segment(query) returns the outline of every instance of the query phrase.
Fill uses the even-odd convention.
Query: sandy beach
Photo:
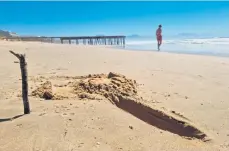
[[[7,42],[7,41],[0,41],[0,151],[229,151],[229,58],[157,52],[118,50],[101,46],[80,46],[67,44],[49,44],[40,42]],[[101,93],[98,90],[91,92],[96,97],[85,97],[83,99],[70,93],[73,91],[69,89],[72,88],[76,79],[93,80],[93,75],[99,76],[99,78],[94,78],[95,83],[101,80],[103,84],[107,81],[109,86],[116,80],[105,76],[109,75],[110,72],[126,76],[116,78],[120,80],[122,84],[119,86],[128,92],[133,89],[136,93],[126,94],[136,100],[133,100],[156,110],[162,111],[165,121],[156,122],[148,120],[151,117],[148,114],[145,107],[138,107],[137,110],[145,110],[138,114],[132,108],[122,106],[122,100],[113,103],[108,99],[113,97],[106,97],[106,92]],[[23,115],[23,104],[21,98],[21,76],[19,64],[13,62],[19,60],[9,52],[10,49],[17,53],[25,53],[28,65],[29,99],[31,105],[31,114]],[[51,81],[55,92],[62,96],[60,99],[45,100],[45,99],[32,95],[44,82]],[[195,137],[188,138],[183,136],[192,132],[186,131],[188,123],[208,137],[208,141],[197,138],[197,134],[192,134]],[[121,85],[126,83],[132,86],[136,84],[136,86],[130,87],[127,91]],[[111,92],[120,96],[122,91],[116,91],[116,87]],[[152,115],[152,120],[159,118]],[[174,127],[170,129],[168,126],[169,124]],[[145,115],[150,117],[146,119],[143,117]],[[170,124],[170,121],[178,121]],[[106,74],[104,77],[99,75]]]

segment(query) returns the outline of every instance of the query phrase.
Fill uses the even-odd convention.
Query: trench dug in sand
[[[122,75],[110,72],[109,74],[98,74],[85,76],[75,77],[61,76],[51,77],[48,79],[43,79],[39,87],[35,89],[32,93],[33,96],[40,97],[46,99],[54,99],[52,100],[60,99],[60,100],[77,98],[84,99],[107,99],[119,108],[131,114],[141,120],[151,125],[163,130],[168,131],[172,133],[177,134],[188,139],[196,138],[205,141],[209,140],[208,136],[203,132],[194,126],[191,122],[172,114],[167,113],[164,111],[159,110],[143,104],[143,99],[137,95],[136,81],[129,79]]]

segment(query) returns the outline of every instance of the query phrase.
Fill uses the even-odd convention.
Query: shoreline
[[[227,58],[229,57],[229,51],[227,55],[223,54],[219,54],[218,56],[218,54],[206,53],[198,53],[192,52],[186,53],[188,52],[174,51],[165,51],[161,50],[159,51],[155,49],[149,50],[145,50],[138,48],[140,49],[136,48],[137,49],[131,48],[120,48],[113,46],[115,47],[107,47],[105,48],[110,48],[112,49],[124,51],[137,52],[146,52],[161,53],[166,53],[173,54],[184,55],[199,56],[212,57]]]
[[[192,54],[199,55],[206,55],[224,57],[229,57],[229,51],[227,47],[229,47],[229,38],[210,38],[196,39],[192,38],[194,39],[173,39],[163,40],[161,48],[162,51],[172,53]],[[138,39],[132,39],[127,39],[126,46],[127,49],[130,49],[142,51],[153,51],[153,49],[157,50],[156,45],[157,47],[157,43],[156,40],[152,39],[144,39],[146,40]]]
[[[70,44],[64,43],[65,44],[57,43],[48,43],[44,42],[22,41],[2,41],[2,42],[25,43],[34,43],[51,44],[64,45],[84,47],[89,47],[104,48],[108,48],[118,50],[134,51],[147,52],[159,52],[175,54],[188,55],[200,56],[204,56],[228,58],[229,56],[229,50],[228,52],[224,51],[220,51],[220,53],[214,52],[212,50],[206,51],[208,50],[203,51],[203,50],[198,51],[194,49],[192,50],[169,50],[167,49],[163,50],[163,44],[161,50],[159,51],[155,48],[154,50],[152,46],[152,49],[148,48],[150,47],[144,48],[138,48],[139,46],[134,48],[133,46],[128,46],[128,43],[123,49],[123,46],[119,46],[101,45],[84,45],[82,44],[78,45],[74,45],[74,43]],[[216,51],[215,49],[214,51]]]

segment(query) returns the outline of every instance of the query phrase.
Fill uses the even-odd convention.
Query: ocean
[[[229,38],[220,38],[216,37],[214,38],[203,38],[193,39],[195,38],[189,39],[171,39],[163,40],[160,51],[164,52],[175,53],[191,54],[202,55],[218,56],[225,57],[229,57]],[[148,51],[157,51],[157,41],[153,38],[127,38],[126,41],[126,45],[125,49],[129,50]]]

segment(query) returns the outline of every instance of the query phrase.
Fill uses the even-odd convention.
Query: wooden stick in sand
[[[28,88],[27,73],[27,64],[25,60],[25,54],[18,54],[10,50],[10,53],[17,57],[19,60],[21,72],[22,80],[22,94],[23,100],[24,110],[24,114],[28,114],[30,113],[30,109],[28,97]]]

